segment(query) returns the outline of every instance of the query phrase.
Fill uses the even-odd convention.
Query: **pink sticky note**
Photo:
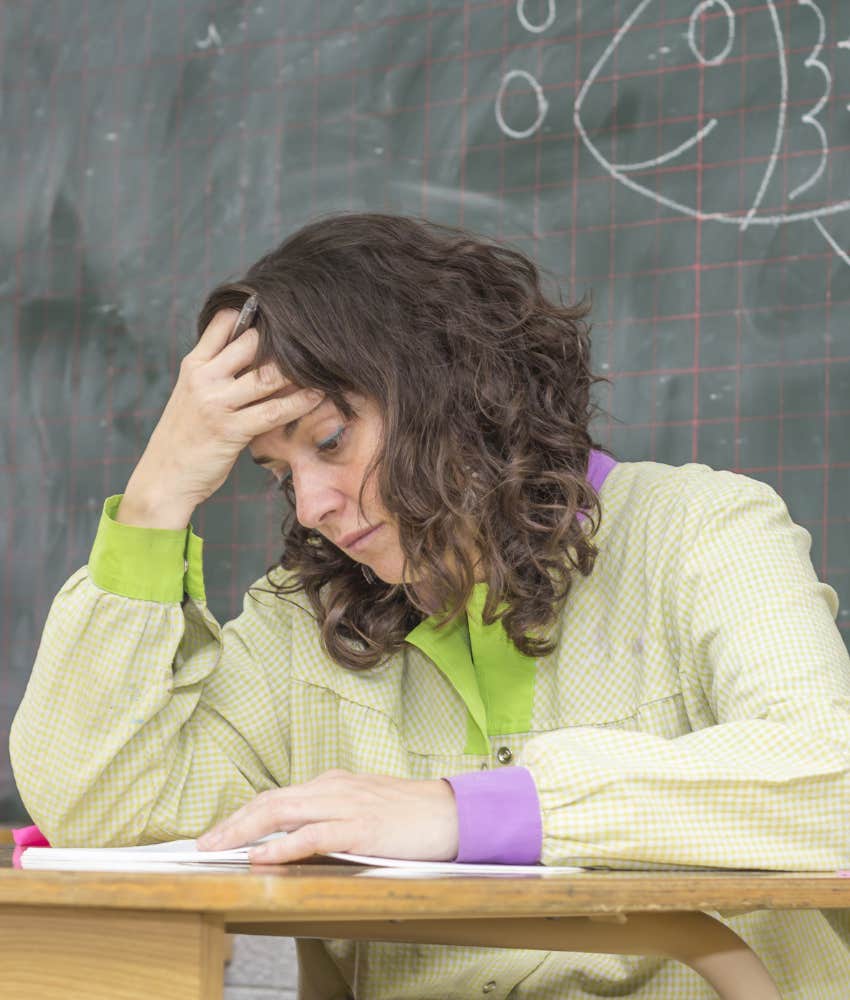
[[[36,825],[29,826],[12,830],[13,839],[16,845],[20,847],[28,847],[32,846],[47,847],[51,846],[43,834]]]

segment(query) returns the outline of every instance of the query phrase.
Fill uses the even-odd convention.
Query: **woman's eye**
[[[342,442],[343,435],[345,434],[345,426],[342,426],[338,431],[316,445],[316,451],[328,452],[332,452],[337,450]],[[279,478],[275,476],[272,485],[282,493],[286,493],[292,485],[292,470],[288,469]]]
[[[322,452],[329,451],[336,451],[346,427],[343,426],[331,437],[322,442],[317,445],[317,450]]]

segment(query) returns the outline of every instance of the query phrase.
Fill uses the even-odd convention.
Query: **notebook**
[[[248,845],[222,851],[198,851],[195,840],[190,839],[133,847],[105,848],[77,848],[29,847],[23,850],[20,862],[23,869],[91,871],[168,872],[244,870],[251,867],[248,857],[249,847],[281,837],[286,833],[275,833]],[[328,853],[325,857],[354,864],[397,871],[400,876],[405,873],[503,876],[577,873],[585,869],[571,867],[504,865],[402,860],[345,853]]]

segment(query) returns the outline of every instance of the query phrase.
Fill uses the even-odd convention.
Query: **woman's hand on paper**
[[[458,851],[458,820],[453,790],[447,780],[415,780],[331,770],[303,784],[264,791],[197,840],[198,850],[225,850],[242,846],[281,830],[290,834],[248,852],[251,863],[286,864],[318,854],[341,852],[411,860],[453,860]]]

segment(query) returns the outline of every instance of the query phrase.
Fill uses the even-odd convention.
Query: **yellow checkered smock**
[[[837,595],[816,578],[809,556],[810,537],[771,488],[744,477],[694,464],[679,467],[645,462],[618,464],[603,483],[599,557],[590,578],[577,578],[554,632],[558,648],[536,663],[499,644],[500,624],[481,625],[482,583],[453,636],[438,638],[428,618],[413,631],[402,651],[367,673],[345,671],[324,653],[305,599],[302,608],[265,594],[246,597],[241,615],[221,628],[204,604],[200,540],[191,533],[132,528],[111,519],[119,498],[108,500],[88,566],[74,573],[54,600],[26,694],[13,723],[10,743],[15,775],[26,807],[52,844],[117,846],[196,836],[264,789],[307,780],[332,767],[425,779],[520,763],[531,771],[542,805],[543,863],[638,867],[656,864],[826,870],[850,866],[850,661],[835,624]],[[302,994],[312,1000],[476,997],[542,1000],[606,997],[679,1000],[711,997],[709,987],[686,967],[660,958],[341,942],[302,944]],[[846,910],[745,913],[727,921],[763,958],[786,1000],[850,997],[850,923]],[[525,672],[516,713],[500,694],[503,678],[520,666]],[[503,746],[513,751],[510,764],[499,762]]]

